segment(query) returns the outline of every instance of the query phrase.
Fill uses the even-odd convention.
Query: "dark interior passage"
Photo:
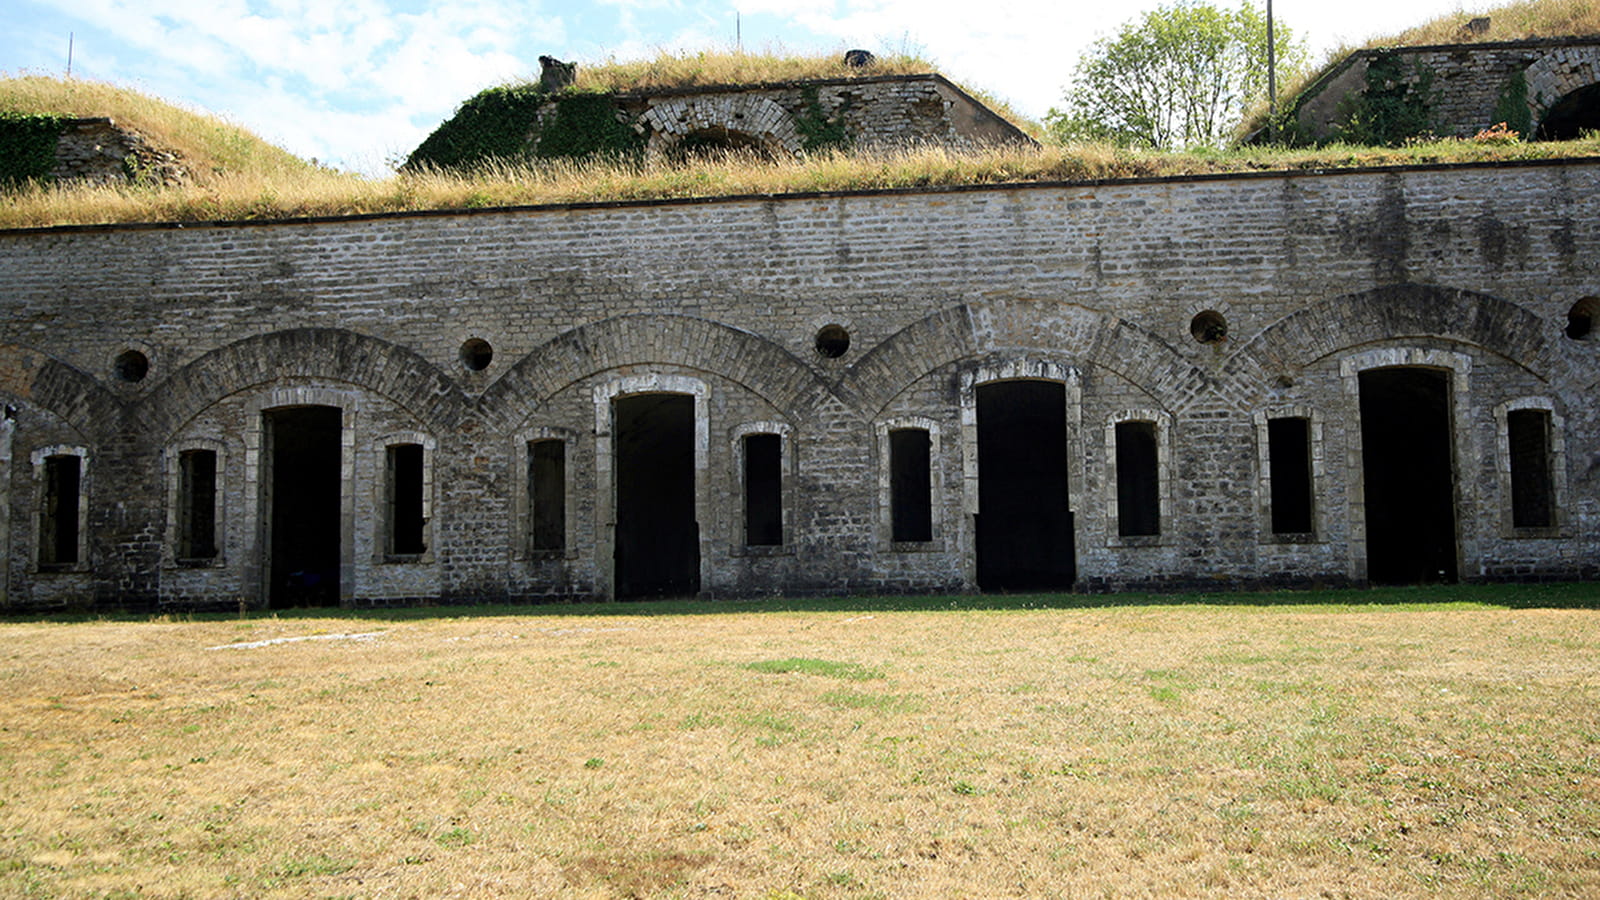
[[[531,519],[530,549],[537,551],[554,551],[564,549],[566,525],[565,518],[566,491],[565,456],[565,442],[557,439],[545,439],[530,442],[528,446],[528,478]]]
[[[749,546],[777,546],[783,544],[782,509],[782,437],[777,434],[751,434],[744,437],[745,543]]]
[[[1592,84],[1564,96],[1548,109],[1537,131],[1537,140],[1573,140],[1582,136],[1583,132],[1600,130],[1600,84]]]
[[[1061,383],[1038,381],[1007,381],[977,387],[977,428],[979,475],[979,510],[976,523],[977,579],[983,590],[1069,588],[1075,580],[1075,553],[1072,517],[1069,508],[1066,444],[1065,389]]]
[[[424,448],[420,445],[407,443],[388,446],[386,452],[389,510],[389,553],[398,556],[418,555],[426,552],[424,502],[425,482]]]
[[[341,445],[342,411],[336,407],[308,406],[269,410],[263,414],[269,453],[265,497],[269,524],[270,602],[273,607],[336,605],[339,600],[341,495]]]
[[[1300,417],[1271,418],[1268,422],[1268,462],[1271,488],[1270,495],[1271,531],[1276,534],[1305,534],[1313,532],[1313,501],[1312,462],[1309,419]]]
[[[1550,412],[1539,409],[1511,410],[1507,417],[1513,526],[1520,528],[1549,527],[1555,525],[1550,456]]]
[[[1454,581],[1457,577],[1453,455],[1451,445],[1449,372],[1434,369],[1397,367],[1360,372],[1360,406],[1369,578],[1373,583],[1419,583]]]
[[[699,591],[699,539],[694,500],[694,397],[681,394],[645,394],[618,398],[614,403],[614,426],[616,494],[615,566],[618,598],[692,595]]]
[[[1160,492],[1159,453],[1154,422],[1146,421],[1125,421],[1115,425],[1118,521],[1119,536],[1154,536],[1160,534]]]
[[[931,469],[931,434],[924,428],[906,428],[889,431],[891,522],[891,540],[895,542],[927,542],[932,540]]]

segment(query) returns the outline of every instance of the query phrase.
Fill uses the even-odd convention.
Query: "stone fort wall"
[[[1395,366],[1445,373],[1456,570],[1461,579],[1594,578],[1600,554],[1599,344],[1580,325],[1600,304],[1600,163],[1566,162],[553,207],[271,223],[57,228],[0,233],[0,575],[6,609],[155,602],[184,607],[263,605],[270,600],[272,411],[309,405],[337,408],[338,484],[326,489],[337,526],[338,600],[346,605],[600,597],[616,594],[621,398],[665,393],[692,398],[694,564],[701,593],[960,591],[980,588],[975,524],[988,474],[977,454],[980,389],[1015,379],[1062,385],[1074,579],[1078,590],[1367,583],[1369,551],[1360,373]],[[1267,421],[1285,416],[1307,421],[1312,527],[1289,535],[1273,531]],[[1507,415],[1527,408],[1546,416],[1550,520],[1532,528],[1513,522]],[[1157,534],[1127,534],[1119,520],[1118,423],[1148,423],[1155,440]],[[778,434],[782,539],[753,547],[745,530],[745,435]],[[896,541],[892,434],[905,427],[927,433],[929,533]],[[215,555],[183,559],[187,481],[180,460],[194,450],[215,454]],[[535,546],[530,440],[560,440],[566,465],[558,546]],[[421,446],[422,551],[392,552],[393,445]],[[59,461],[71,458],[81,477],[76,502],[63,501]]]

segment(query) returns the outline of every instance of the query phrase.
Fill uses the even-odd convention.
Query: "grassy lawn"
[[[0,621],[0,896],[195,896],[1168,897],[1594,896],[1600,892],[1600,585],[1192,597],[959,597],[574,606],[230,617]]]

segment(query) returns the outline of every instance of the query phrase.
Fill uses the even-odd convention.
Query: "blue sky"
[[[72,75],[130,86],[180,104],[219,114],[296,153],[347,169],[382,174],[388,160],[404,156],[470,95],[492,84],[536,74],[541,53],[582,63],[648,57],[663,49],[690,52],[733,45],[737,13],[745,48],[819,52],[911,49],[934,61],[949,77],[1005,98],[1023,113],[1038,118],[1059,99],[1079,51],[1157,0],[1127,2],[919,0],[459,0],[434,4],[369,0],[8,0],[8,26],[0,36],[0,72],[63,75],[72,35]],[[1481,8],[1452,0],[1274,0],[1275,16],[1310,38],[1317,60],[1330,48],[1396,30],[1445,12]]]

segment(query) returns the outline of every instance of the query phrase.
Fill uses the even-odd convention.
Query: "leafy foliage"
[[[42,181],[49,177],[56,164],[56,154],[58,141],[65,127],[65,117],[45,114],[26,114],[0,111],[0,184],[14,185],[29,181]]]
[[[610,157],[629,157],[643,150],[644,138],[618,117],[617,109],[610,95],[589,93],[566,93],[554,98],[554,115],[539,127],[536,155],[545,158],[580,157],[595,154]]]
[[[413,170],[428,166],[455,171],[498,161],[581,157],[596,154],[607,156],[630,156],[642,149],[643,139],[617,118],[615,105],[610,94],[568,91],[551,94],[532,84],[491,87],[463,103],[454,116],[438,127],[409,157],[403,166]]]
[[[547,101],[548,95],[532,85],[490,87],[461,104],[453,117],[443,123],[419,145],[406,161],[405,167],[413,169],[428,165],[446,169],[460,168],[489,159],[511,159],[526,156],[530,147],[530,123],[537,122],[540,107]]]
[[[1099,40],[1080,61],[1065,98],[1066,109],[1051,109],[1046,122],[1053,136],[1061,140],[1104,140],[1124,145],[1169,149],[1220,146],[1252,104],[1266,98],[1267,29],[1265,16],[1248,1],[1229,12],[1201,0],[1182,0],[1156,8],[1124,24],[1116,35]],[[1274,40],[1278,70],[1292,73],[1304,68],[1307,52],[1303,40],[1296,39],[1290,29],[1276,22]]]
[[[1523,134],[1531,134],[1533,126],[1531,110],[1528,101],[1528,87],[1524,71],[1518,70],[1513,72],[1497,101],[1493,118],[1497,122],[1502,123],[1511,130]]]
[[[1431,89],[1433,77],[1431,69],[1406,64],[1397,54],[1384,54],[1370,61],[1365,76],[1365,91],[1351,96],[1342,110],[1344,122],[1340,129],[1341,139],[1351,143],[1387,146],[1397,146],[1411,139],[1428,135],[1433,130]]]

